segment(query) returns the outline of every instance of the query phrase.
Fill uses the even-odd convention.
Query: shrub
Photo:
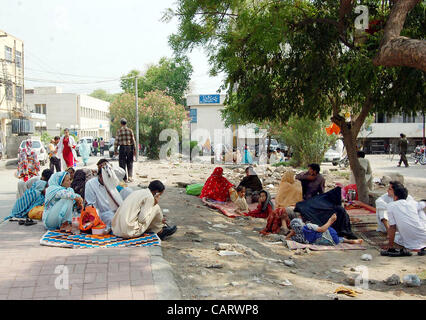
[[[288,147],[293,151],[293,155],[291,165],[298,167],[306,167],[311,163],[321,163],[328,148],[336,142],[337,138],[334,134],[328,136],[324,128],[329,124],[319,120],[314,120],[310,118],[300,118],[292,117],[288,122],[282,133],[282,137]]]

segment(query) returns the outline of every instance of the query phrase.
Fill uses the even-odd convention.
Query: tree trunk
[[[348,123],[343,124],[334,122],[340,126],[341,130],[344,140],[344,144],[346,148],[351,170],[352,170],[355,180],[357,186],[358,194],[358,199],[363,202],[369,204],[369,192],[366,180],[365,179],[365,170],[361,166],[358,160],[357,153],[356,135],[354,134],[353,129]]]

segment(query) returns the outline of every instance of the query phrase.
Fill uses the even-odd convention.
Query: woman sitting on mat
[[[3,219],[6,220],[13,218],[24,218],[28,217],[30,210],[37,206],[44,206],[45,197],[44,195],[47,182],[42,180],[37,180],[39,181],[34,182],[31,188],[25,191],[23,196],[18,199],[15,203],[12,209],[11,215]]]
[[[250,211],[247,215],[252,217],[259,218],[268,218],[269,214],[270,216],[274,210],[274,206],[271,200],[271,197],[268,191],[264,190],[261,190],[259,196],[258,207],[254,210]]]
[[[48,187],[46,191],[45,202],[45,208],[42,219],[47,229],[52,230],[58,229],[66,231],[71,231],[71,226],[74,203],[76,203],[78,207],[82,208],[83,204],[83,198],[74,192],[74,190],[70,187],[71,183],[70,174],[67,172],[57,172],[51,176],[48,182]]]
[[[200,197],[201,199],[205,198],[222,202],[226,202],[230,197],[230,189],[235,186],[223,176],[223,168],[217,166],[214,170],[211,176],[207,180],[201,192]]]
[[[286,208],[290,206],[295,206],[297,202],[303,201],[303,197],[302,188],[301,182],[295,179],[295,174],[291,171],[286,171],[283,175],[282,179],[280,183],[275,201],[277,208]]]
[[[262,183],[253,168],[253,167],[250,166],[245,169],[246,176],[243,178],[239,185],[246,188],[246,197],[249,198],[250,203],[252,203],[257,202],[259,197],[259,193],[263,188]]]

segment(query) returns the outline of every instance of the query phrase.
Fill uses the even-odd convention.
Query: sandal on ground
[[[31,219],[27,218],[24,223],[25,226],[30,226],[38,223],[34,221]]]
[[[391,248],[387,250],[383,250],[379,253],[383,256],[397,257],[408,256],[413,256],[411,255],[413,254],[406,249],[399,249]]]

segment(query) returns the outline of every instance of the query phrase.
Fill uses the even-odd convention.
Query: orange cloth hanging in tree
[[[333,133],[337,135],[340,133],[340,127],[338,126],[334,123],[333,122],[330,126],[325,129],[328,135],[332,135]]]

